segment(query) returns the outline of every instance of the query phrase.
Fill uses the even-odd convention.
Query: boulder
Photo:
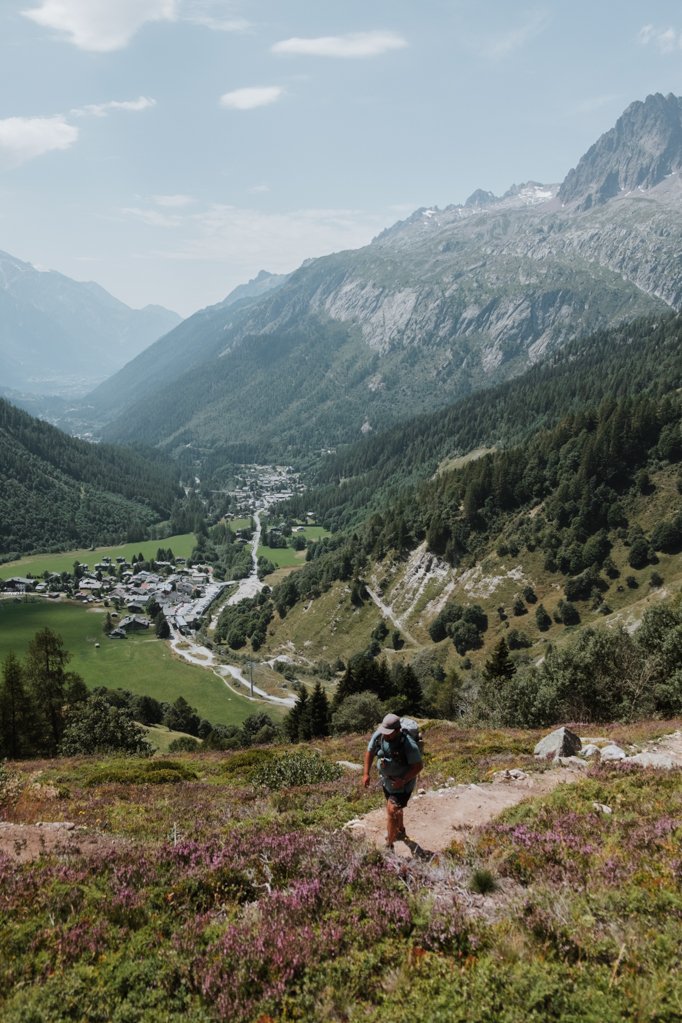
[[[589,743],[581,749],[580,756],[586,759],[591,759],[599,757],[600,751],[599,747],[593,743]]]
[[[534,752],[535,756],[544,759],[553,759],[559,757],[569,757],[575,755],[581,748],[581,741],[579,736],[566,727],[560,727],[543,738],[536,746]]]
[[[601,748],[601,761],[620,761],[626,759],[626,754],[620,747],[613,743]]]
[[[670,770],[680,766],[674,758],[663,753],[653,752],[643,752],[626,758],[628,763],[638,764],[644,767],[652,767],[666,770]]]
[[[562,756],[555,758],[555,762],[564,767],[575,767],[585,771],[589,766],[585,760],[575,756],[570,756],[566,757]]]

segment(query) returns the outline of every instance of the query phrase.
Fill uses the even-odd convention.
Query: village
[[[214,579],[212,565],[192,562],[184,557],[163,558],[161,547],[156,559],[145,561],[142,554],[129,560],[122,556],[103,556],[91,565],[76,561],[71,572],[47,572],[42,576],[14,576],[0,581],[0,589],[7,594],[41,596],[50,600],[68,599],[107,608],[113,628],[107,633],[110,639],[125,639],[129,633],[148,629],[163,617],[168,626],[163,634],[190,636],[198,629],[211,607],[226,590],[238,584],[237,580],[218,581]],[[260,539],[260,513],[303,488],[298,475],[290,466],[267,466],[253,464],[240,466],[232,488],[220,492],[230,497],[235,514],[251,517],[254,528],[236,530],[236,542],[243,545],[252,544],[254,560],[253,576],[257,584],[256,552]],[[242,579],[234,599],[251,594],[254,583],[251,577],[250,589]]]

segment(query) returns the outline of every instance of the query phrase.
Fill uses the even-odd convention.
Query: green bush
[[[119,783],[124,784],[166,784],[198,779],[196,773],[179,762],[160,759],[146,762],[122,760],[101,765],[93,770],[86,780],[85,785],[90,787],[102,784]]]
[[[328,761],[315,751],[298,750],[289,754],[275,758],[262,766],[253,776],[254,783],[275,790],[287,787],[321,783],[338,779],[342,773],[341,768],[336,764]]]
[[[170,743],[167,750],[172,753],[187,752],[195,752],[201,745],[198,740],[190,736],[181,736]]]

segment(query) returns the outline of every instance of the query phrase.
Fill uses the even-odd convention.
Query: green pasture
[[[163,538],[92,549],[86,548],[63,553],[30,555],[18,560],[0,565],[0,579],[30,574],[37,577],[42,575],[45,571],[52,572],[72,571],[75,560],[89,565],[91,569],[105,557],[109,557],[115,562],[116,557],[121,556],[128,561],[142,553],[145,559],[154,558],[159,547],[171,548],[176,557],[189,558],[197,540],[192,532]]]
[[[71,654],[69,668],[81,675],[89,687],[104,686],[112,688],[124,688],[141,695],[149,695],[159,700],[172,702],[181,695],[204,717],[213,723],[238,725],[251,714],[265,710],[276,718],[280,712],[260,702],[255,703],[233,692],[210,670],[188,664],[173,655],[168,644],[147,633],[131,635],[126,640],[110,640],[103,633],[104,609],[93,610],[74,603],[55,603],[35,599],[27,601],[0,600],[0,663],[11,649],[22,659],[35,633],[43,628],[48,627],[62,636],[66,648]]]
[[[297,567],[305,563],[305,550],[297,551],[290,547],[284,548],[273,548],[266,546],[259,546],[257,554],[268,559],[279,568]],[[301,535],[307,540],[317,540],[324,536],[330,535],[328,530],[321,526],[306,526],[303,530],[299,531],[294,535]]]
[[[257,553],[259,557],[264,557],[268,559],[278,568],[284,567],[301,566],[305,561],[305,550],[301,551],[296,551],[289,547],[283,548],[272,548],[268,546],[259,546]]]

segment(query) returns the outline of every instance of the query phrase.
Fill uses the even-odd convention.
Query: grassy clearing
[[[436,859],[395,862],[339,829],[344,822],[382,804],[382,795],[362,789],[356,774],[280,788],[263,782],[290,747],[220,753],[202,752],[146,760],[85,758],[7,765],[2,814],[7,821],[77,820],[86,830],[73,836],[72,854],[20,865],[9,856],[0,859],[4,908],[0,948],[0,1012],[4,1023],[105,1019],[200,1023],[305,1020],[311,1023],[410,1022],[418,1005],[428,1023],[576,1023],[667,1023],[680,1018],[682,922],[679,870],[681,798],[678,772],[593,766],[579,782],[514,807]],[[423,778],[428,787],[450,770],[462,781],[483,781],[494,766],[528,763],[536,732],[464,730],[435,721],[426,729],[427,763]],[[361,759],[367,736],[356,735],[315,743],[324,762]],[[681,720],[630,725],[626,734],[641,737],[681,727]],[[484,876],[486,895],[466,894]],[[607,726],[608,734],[625,739],[618,726]],[[80,833],[95,841],[79,850]]]
[[[301,567],[305,562],[305,551],[296,551],[290,547],[282,548],[273,548],[266,546],[259,546],[257,553],[259,557],[263,557],[268,559],[279,568],[286,567]]]
[[[77,604],[34,600],[28,603],[0,602],[0,661],[4,659],[11,649],[21,658],[37,630],[47,627],[60,634],[71,657],[68,667],[82,676],[89,687],[104,686],[112,688],[124,688],[141,695],[149,695],[159,700],[171,702],[181,695],[204,717],[213,723],[238,724],[262,707],[233,692],[210,670],[188,664],[173,655],[168,644],[145,633],[132,635],[127,640],[109,640],[103,634],[104,609],[92,610]]]
[[[16,561],[0,565],[0,579],[26,575],[41,576],[45,571],[52,572],[72,571],[75,560],[92,567],[104,557],[109,557],[115,561],[116,557],[123,557],[130,561],[133,555],[138,556],[141,552],[146,560],[154,558],[159,547],[171,548],[176,557],[189,557],[196,542],[194,533],[169,536],[164,539],[150,540],[107,547],[85,548],[54,554],[38,554],[28,556]]]

